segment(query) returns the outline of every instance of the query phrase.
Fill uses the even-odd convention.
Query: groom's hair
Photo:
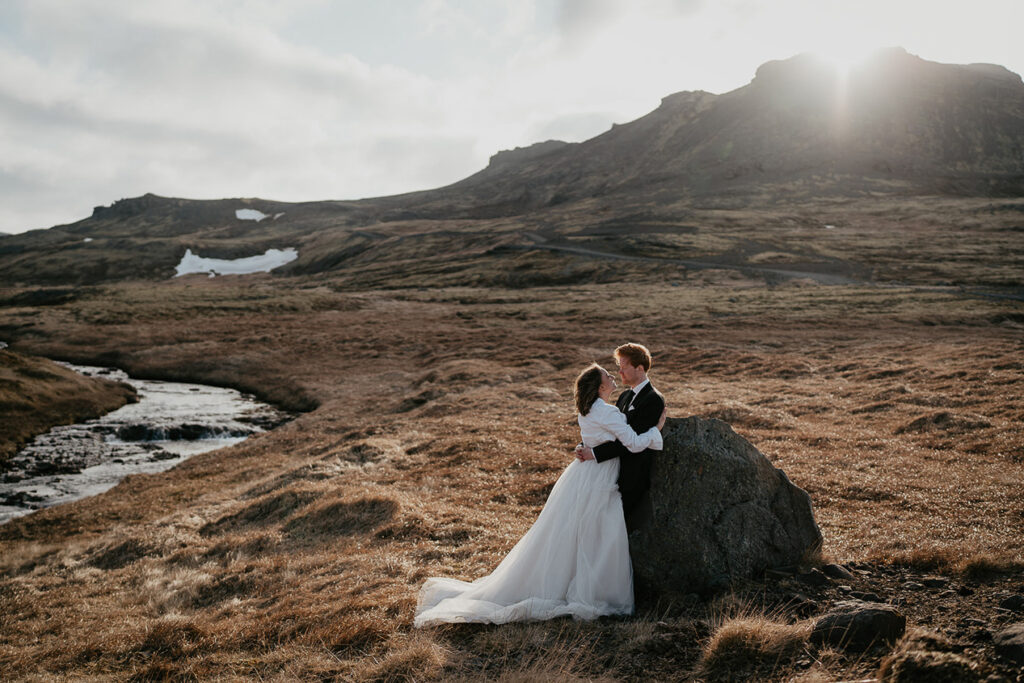
[[[645,371],[649,371],[653,364],[651,355],[649,351],[645,346],[634,343],[626,343],[616,348],[613,355],[617,358],[625,358],[635,367],[643,367]]]

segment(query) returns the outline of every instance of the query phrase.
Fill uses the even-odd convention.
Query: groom
[[[647,348],[639,344],[627,343],[616,348],[614,352],[621,380],[631,388],[619,394],[616,407],[626,415],[627,422],[637,433],[641,433],[657,425],[665,405],[663,396],[651,384],[647,376],[652,364],[651,354]],[[653,451],[649,449],[637,454],[632,453],[617,441],[601,444],[592,449],[578,445],[576,451],[579,460],[596,459],[599,463],[615,457],[621,458],[618,486],[622,497],[623,508],[628,530],[634,527],[638,517],[639,503],[650,486],[650,474]]]

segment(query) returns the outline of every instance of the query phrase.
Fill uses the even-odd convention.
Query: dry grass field
[[[672,287],[660,271],[624,262],[599,266],[631,281],[514,289],[461,286],[380,290],[358,289],[347,275],[203,277],[91,287],[67,302],[43,307],[5,306],[3,332],[18,351],[64,359],[115,364],[137,375],[235,386],[302,413],[294,421],[228,449],[200,455],[162,474],[133,476],[105,494],[24,517],[0,527],[0,671],[5,679],[470,680],[727,680],[741,678],[817,681],[873,677],[886,651],[853,655],[808,644],[809,614],[787,609],[781,597],[799,590],[822,609],[842,595],[842,586],[807,587],[788,579],[746,582],[719,596],[645,598],[633,618],[413,630],[417,586],[431,574],[473,579],[489,572],[530,525],[578,439],[569,386],[579,368],[593,360],[610,365],[613,346],[629,339],[647,344],[656,356],[652,376],[676,416],[696,414],[726,419],[812,496],[827,558],[859,568],[851,588],[874,591],[899,604],[910,625],[946,638],[985,675],[1013,677],[971,620],[994,629],[1012,617],[996,609],[1001,595],[1024,591],[1024,315],[1018,301],[965,295],[958,290],[883,286],[821,286],[798,281],[771,287],[725,271],[700,271]],[[936,574],[957,591],[914,590],[906,582]]]

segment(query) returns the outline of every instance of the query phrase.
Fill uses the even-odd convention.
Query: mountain
[[[354,282],[388,286],[488,282],[495,272],[513,282],[525,265],[508,259],[532,248],[595,258],[612,248],[620,259],[651,251],[687,262],[746,263],[748,258],[797,261],[857,279],[875,267],[860,261],[837,265],[837,245],[817,250],[804,236],[785,243],[778,233],[757,233],[768,225],[832,225],[838,218],[808,206],[848,200],[865,201],[863,214],[879,215],[873,201],[902,202],[936,230],[948,217],[912,197],[1024,198],[1024,83],[1019,75],[992,64],[949,65],[930,62],[896,48],[882,51],[848,73],[807,54],[761,65],[750,84],[721,95],[698,91],[669,94],[652,113],[579,144],[552,140],[493,155],[486,169],[443,188],[367,200],[288,203],[260,199],[186,200],[148,195],[119,201],[74,224],[5,237],[0,244],[0,283],[87,284],[116,280],[169,278],[187,248],[204,257],[231,258],[256,255],[270,248],[296,247],[300,256],[275,274],[307,274],[348,270]],[[1015,233],[1017,204],[1001,207],[1000,239]],[[268,215],[263,221],[242,220],[240,208]],[[472,276],[459,275],[458,259],[473,260]],[[748,212],[720,225],[722,209]],[[549,282],[571,281],[580,275],[568,273]],[[418,273],[405,281],[398,274]]]
[[[477,213],[512,214],[589,197],[619,195],[699,199],[731,197],[753,202],[768,196],[790,199],[824,194],[852,196],[874,193],[1018,196],[1024,193],[1024,83],[1019,75],[992,64],[949,65],[930,62],[896,48],[880,51],[849,74],[808,53],[762,65],[750,84],[720,96],[704,92],[681,92],[664,98],[658,110],[579,144],[549,142],[495,155],[486,169],[453,185],[414,197],[421,207],[438,212],[474,205]]]

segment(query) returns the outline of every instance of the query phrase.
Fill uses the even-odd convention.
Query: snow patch
[[[282,216],[285,215],[285,212],[280,212],[273,215],[273,219],[276,220]]]
[[[93,241],[93,238],[87,237],[83,239],[83,242],[87,243]]]
[[[265,254],[236,259],[225,259],[205,258],[192,253],[188,248],[177,267],[175,277],[195,273],[209,273],[211,278],[217,275],[236,274],[246,274],[260,272],[267,272],[286,264],[298,258],[297,250],[293,248],[281,249],[268,249]]]
[[[240,220],[253,220],[258,222],[268,217],[268,215],[260,211],[252,209],[236,209],[236,218]]]

